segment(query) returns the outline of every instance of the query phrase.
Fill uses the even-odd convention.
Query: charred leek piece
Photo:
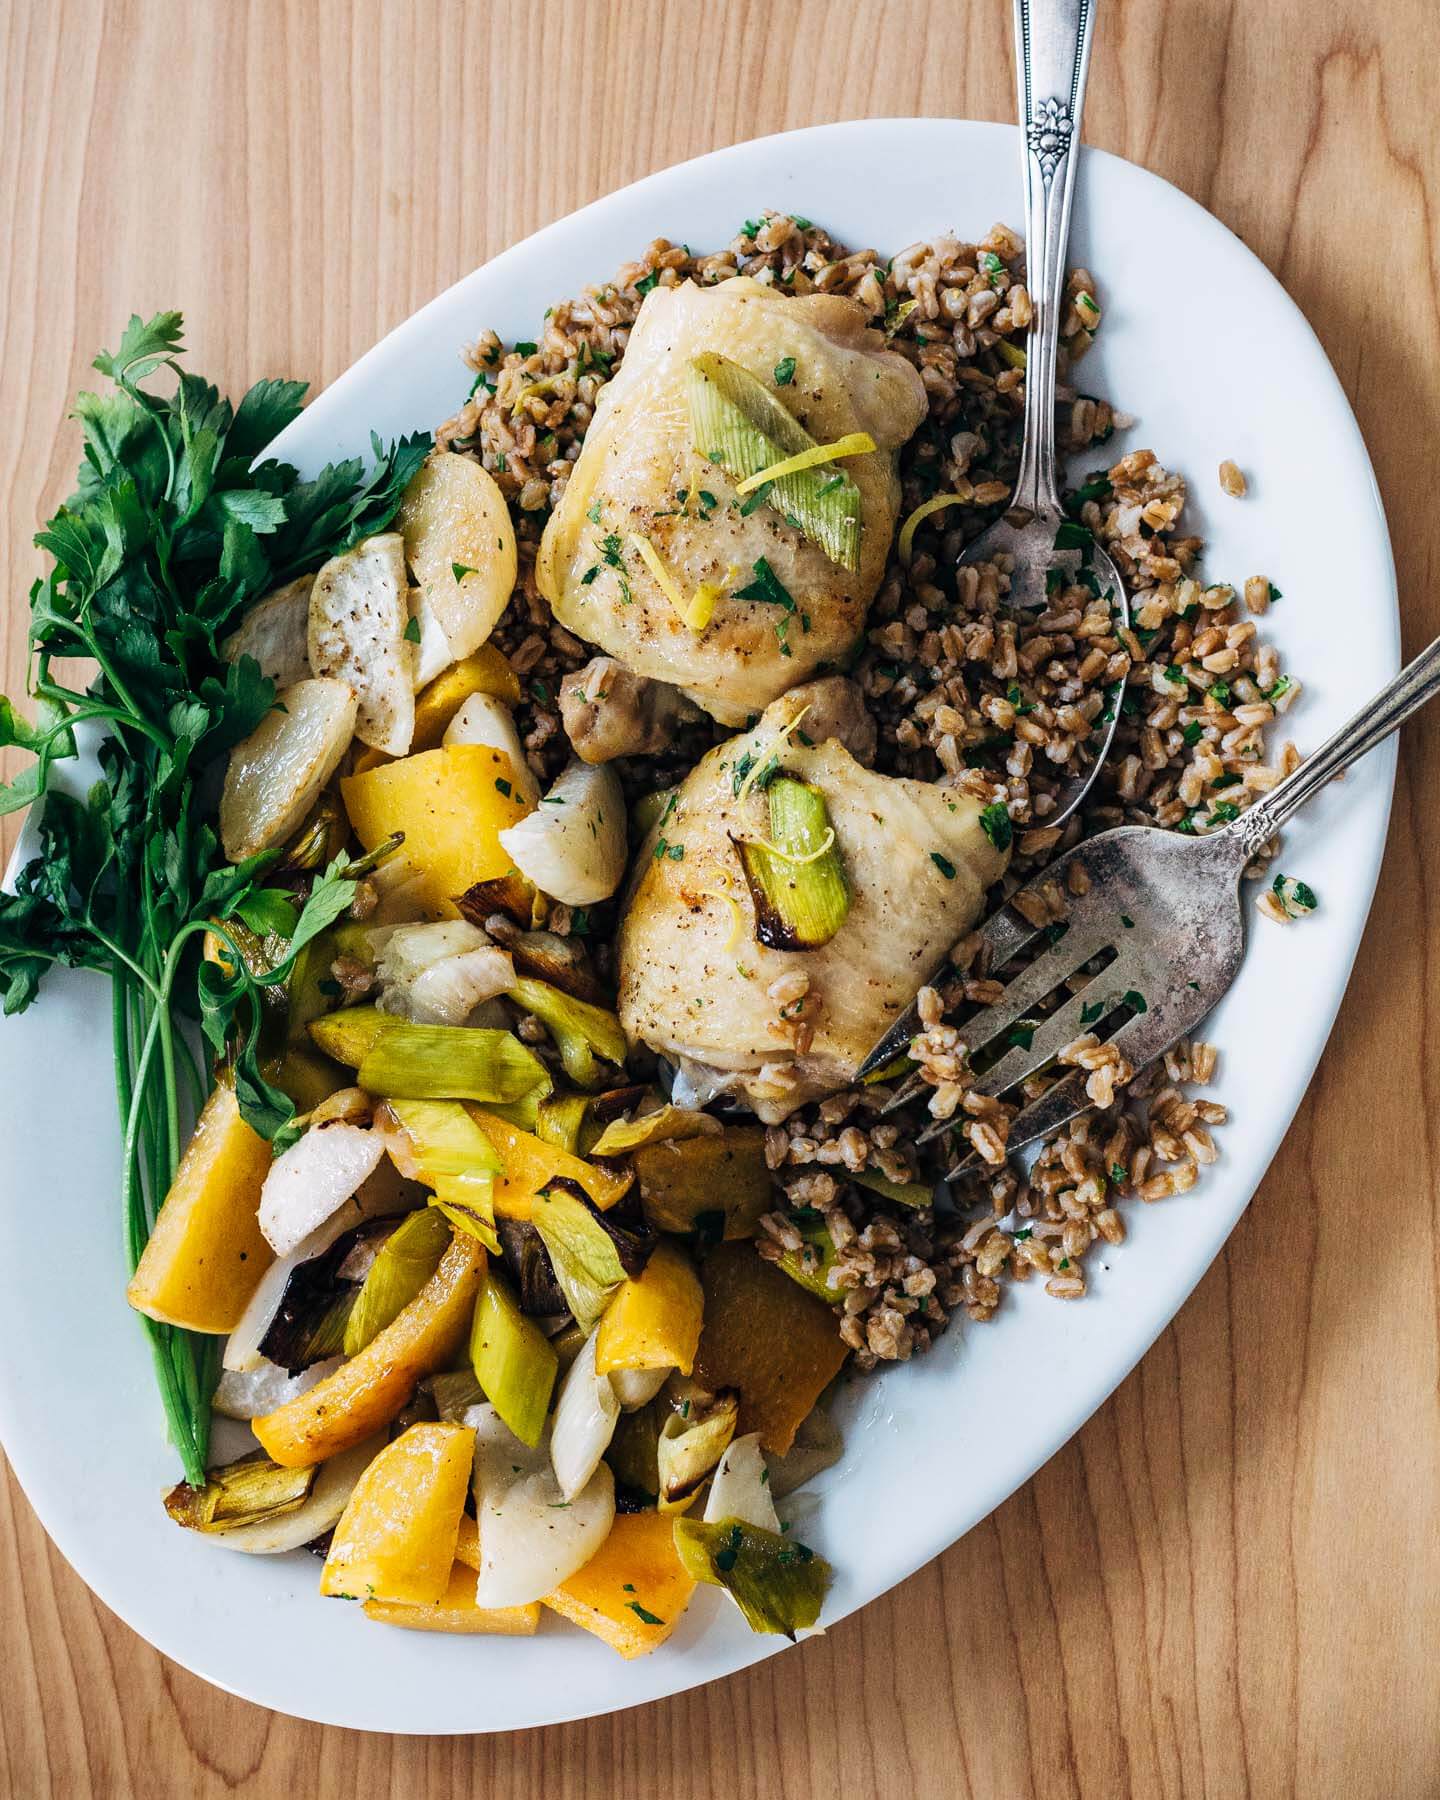
[[[836,935],[849,912],[850,898],[843,865],[823,797],[813,786],[786,776],[777,777],[768,788],[771,838],[768,842],[734,839],[754,903],[757,941],[769,948],[796,951],[821,947]]]
[[[505,1166],[488,1138],[467,1109],[457,1101],[440,1100],[393,1099],[388,1110],[409,1141],[417,1178],[439,1191],[441,1182],[456,1184],[453,1190],[458,1197],[467,1181],[488,1187]]]
[[[702,1485],[722,1458],[734,1435],[738,1418],[738,1399],[731,1393],[722,1393],[706,1412],[672,1412],[663,1425],[657,1444],[658,1502],[662,1511],[684,1511]]]
[[[836,1247],[828,1227],[822,1217],[811,1220],[791,1219],[804,1240],[799,1250],[785,1250],[779,1258],[779,1266],[804,1289],[830,1304],[839,1304],[844,1298],[842,1291],[829,1285],[828,1276],[836,1261]]]
[[[796,1632],[816,1624],[831,1577],[830,1566],[805,1545],[785,1536],[731,1518],[711,1524],[698,1520],[677,1517],[674,1527],[675,1550],[694,1579],[724,1588],[736,1602],[754,1632],[782,1634],[794,1640]]]
[[[427,1207],[404,1218],[378,1252],[351,1307],[345,1327],[343,1347],[345,1355],[354,1356],[366,1347],[417,1295],[436,1270],[450,1241],[450,1229],[445,1219]]]
[[[335,1060],[356,1069],[382,1037],[398,1027],[402,1021],[372,1006],[347,1008],[312,1020],[308,1027],[310,1036],[317,1048]]]
[[[164,1497],[167,1514],[179,1525],[202,1532],[221,1533],[295,1511],[307,1499],[317,1473],[317,1467],[284,1468],[258,1452],[226,1466],[209,1470],[204,1487],[179,1484]]]
[[[589,1096],[568,1094],[550,1097],[540,1103],[533,1134],[543,1142],[573,1154],[580,1154],[581,1135],[590,1101]]]
[[[467,1368],[439,1373],[428,1378],[421,1388],[429,1388],[439,1418],[447,1422],[459,1422],[467,1410],[485,1399],[484,1393],[471,1368]]]
[[[694,442],[701,455],[723,467],[737,483],[787,461],[822,448],[750,370],[716,352],[704,352],[692,359],[687,368],[687,396]],[[859,568],[861,512],[860,490],[849,476],[828,463],[778,476],[764,490],[767,504],[794,522],[804,536],[834,562],[853,573]]]
[[[336,1237],[326,1250],[297,1264],[286,1282],[281,1299],[259,1343],[259,1354],[294,1376],[314,1364],[340,1354],[345,1343],[349,1317],[361,1288],[358,1280],[347,1280],[341,1272],[353,1253],[371,1239],[388,1230],[388,1223],[359,1226]]]
[[[706,1135],[720,1135],[723,1129],[719,1121],[704,1112],[665,1104],[636,1117],[611,1121],[591,1147],[588,1154],[601,1157],[616,1155],[663,1141],[683,1141]]]
[[[935,1204],[934,1186],[921,1182],[896,1182],[875,1171],[868,1169],[851,1175],[850,1179],[895,1203],[919,1209],[927,1208]]]
[[[359,1085],[372,1095],[413,1100],[470,1100],[495,1103],[516,1103],[537,1089],[548,1093],[551,1084],[542,1063],[527,1046],[509,1032],[491,1029],[398,1023],[380,1034],[360,1063],[357,1078]]]
[[[487,1270],[473,1319],[470,1347],[474,1375],[499,1417],[521,1441],[533,1448],[541,1439],[558,1368],[557,1353],[536,1325],[524,1316],[508,1283],[492,1266]]]
[[[507,998],[546,1025],[559,1050],[565,1072],[581,1087],[595,1089],[613,1080],[611,1075],[597,1060],[597,1056],[622,1069],[627,1052],[626,1038],[615,1014],[569,995],[548,983],[522,977],[507,991]],[[508,1099],[519,1096],[496,1096]]]
[[[654,1239],[647,1242],[635,1233],[610,1224],[582,1195],[557,1181],[535,1197],[530,1218],[547,1248],[559,1286],[577,1322],[588,1332],[597,1324],[614,1292],[627,1277],[642,1270]]]

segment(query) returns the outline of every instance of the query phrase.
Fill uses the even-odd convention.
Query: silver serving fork
[[[1123,578],[1109,554],[1098,542],[1067,543],[1068,538],[1088,539],[1067,517],[1061,503],[1057,466],[1055,410],[1060,327],[1068,306],[1065,289],[1070,222],[1094,17],[1094,0],[1015,0],[1014,25],[1024,194],[1028,290],[1034,313],[1026,344],[1025,411],[1020,462],[1009,509],[960,553],[960,567],[1004,555],[1013,559],[1008,605],[1032,610],[1047,605],[1047,576],[1058,566],[1073,573],[1083,560],[1100,597],[1109,600],[1116,625],[1129,625],[1130,615]],[[1079,806],[1109,752],[1120,714],[1121,683],[1116,684],[1089,763],[1066,783],[1044,825],[1060,824]]]
[[[991,975],[999,978],[1009,962],[1049,934],[1050,946],[1011,979],[999,999],[959,1027],[959,1037],[972,1059],[999,1054],[974,1085],[980,1093],[999,1097],[1047,1066],[1084,1034],[1113,1028],[1108,1040],[1138,1071],[1192,1031],[1222,998],[1240,968],[1245,940],[1240,884],[1245,869],[1290,816],[1334,776],[1365,754],[1440,690],[1440,644],[1438,638],[1308,760],[1226,826],[1199,837],[1146,826],[1116,828],[1081,843],[1047,867],[1021,894],[1052,883],[1069,899],[1065,919],[1039,928],[1007,903],[981,929]],[[1012,1119],[1008,1146],[1011,1151],[1049,1135],[1090,1105],[1084,1068],[1073,1068]],[[862,1065],[862,1076],[902,1053],[906,1040],[891,1033]],[[1068,994],[1068,981],[1103,953],[1114,959],[1079,992]],[[898,1088],[886,1111],[916,1096],[925,1086],[914,1074]],[[922,1143],[966,1122],[961,1117],[935,1123],[918,1139]],[[1034,1009],[1063,989],[1066,995],[1056,1010],[1042,1016]],[[1069,894],[1071,869],[1083,870],[1084,893]],[[970,1160],[962,1154],[952,1175]]]

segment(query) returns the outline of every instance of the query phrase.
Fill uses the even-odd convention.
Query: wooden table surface
[[[0,1790],[12,1796],[479,1796],[830,1800],[834,1796],[1433,1796],[1440,1791],[1440,1453],[1437,1195],[1427,1005],[1439,999],[1440,935],[1427,921],[1440,876],[1440,716],[1407,732],[1382,891],[1333,1040],[1273,1171],[1193,1299],[1121,1390],[1035,1479],[936,1563],[827,1635],[732,1680],[620,1717],[506,1737],[425,1741],[361,1736],[292,1722],[218,1693],[153,1652],[97,1603],[50,1546],[14,1482],[0,1488]],[[1005,0],[713,0],[705,7],[652,0],[247,0],[4,0],[0,5],[0,408],[4,675],[20,691],[33,527],[68,491],[78,440],[62,417],[96,347],[113,342],[128,312],[182,306],[194,363],[234,391],[259,372],[304,374],[322,386],[411,310],[500,248],[580,204],[676,160],[771,130],[866,114],[1011,114],[1009,19]],[[1440,628],[1440,319],[1440,140],[1432,113],[1440,24],[1433,0],[1103,0],[1086,134],[1174,181],[1235,229],[1283,281],[1319,332],[1361,419],[1393,529],[1410,653]]]

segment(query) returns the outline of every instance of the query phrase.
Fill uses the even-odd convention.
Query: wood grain
[[[13,1482],[0,1489],[0,1790],[11,1796],[481,1796],[829,1800],[829,1796],[1428,1796],[1440,1789],[1440,1450],[1435,1035],[1440,939],[1429,904],[1440,877],[1440,717],[1407,732],[1382,895],[1333,1041],[1280,1158],[1217,1265],[1132,1378],[1042,1474],[938,1562],[828,1635],[734,1680],[615,1719],[487,1740],[412,1741],[312,1729],[227,1698],[163,1660],[102,1609],[52,1550]],[[703,9],[651,0],[248,0],[4,0],[0,5],[0,552],[4,674],[19,687],[33,526],[65,494],[77,447],[63,414],[94,350],[129,312],[182,303],[195,362],[233,388],[259,372],[305,372],[322,385],[419,303],[518,236],[654,168],[763,131],[863,114],[1010,114],[1009,21],[1004,1],[714,0]],[[1390,515],[1412,652],[1440,628],[1440,519],[1432,495],[1440,454],[1440,149],[1431,112],[1440,23],[1432,1],[1106,0],[1087,124],[1092,140],[1151,166],[1213,209],[1269,263],[1313,321],[1360,416]]]

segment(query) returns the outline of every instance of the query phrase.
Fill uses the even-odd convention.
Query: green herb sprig
[[[118,349],[94,360],[111,387],[75,400],[85,446],[75,492],[35,538],[50,564],[29,591],[30,714],[0,698],[0,743],[30,751],[36,760],[0,791],[0,814],[43,800],[38,853],[20,872],[14,894],[0,895],[0,1000],[7,1015],[25,1010],[54,964],[94,970],[110,977],[115,1082],[123,1139],[122,1194],[127,1255],[135,1267],[180,1160],[184,1130],[209,1085],[181,1021],[197,1017],[210,1048],[231,1057],[241,1113],[268,1138],[284,1130],[294,1108],[258,1069],[259,986],[283,984],[301,947],[346,907],[356,869],[333,861],[307,894],[260,885],[279,852],[228,865],[215,828],[215,770],[275,705],[275,688],[249,656],[228,664],[218,642],[261,596],[387,526],[431,444],[423,434],[374,448],[373,466],[347,459],[308,479],[262,451],[301,412],[305,383],[261,380],[234,406],[209,382],[181,367],[182,316],[168,312],[130,320]],[[204,1481],[216,1341],[145,1318],[169,1430],[191,1484]],[[245,966],[224,922],[246,914],[289,926],[289,955],[259,980]],[[77,725],[100,730],[99,777],[82,798],[51,784],[55,764],[75,756]],[[225,965],[201,961],[200,938],[211,929],[230,952]],[[78,657],[96,669],[87,686],[60,664]],[[164,394],[145,386],[162,373],[175,378]]]

